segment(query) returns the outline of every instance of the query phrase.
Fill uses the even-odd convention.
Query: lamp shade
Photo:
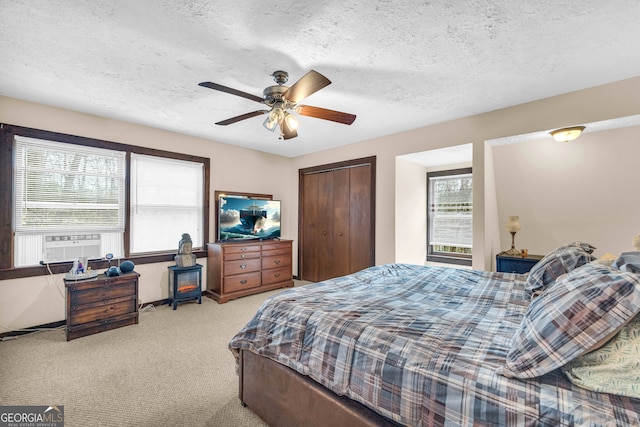
[[[519,223],[519,216],[508,216],[508,222],[506,225],[507,232],[508,231],[513,233],[517,233],[521,229],[521,225]]]
[[[550,132],[551,136],[557,141],[562,142],[568,142],[574,140],[579,137],[586,127],[583,126],[574,126],[576,127],[571,127],[559,129]]]

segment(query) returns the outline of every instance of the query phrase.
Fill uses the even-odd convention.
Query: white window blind
[[[131,196],[130,215],[131,227],[130,250],[132,254],[176,249],[183,233],[189,233],[192,239],[194,248],[203,247],[203,210],[204,165],[200,163],[136,154],[131,154]]]
[[[465,248],[472,248],[473,233],[472,220],[473,195],[472,188],[472,174],[438,176],[429,178],[430,210],[430,216],[429,245]]]
[[[18,233],[74,232],[87,231],[95,232],[106,231],[124,232],[125,219],[124,198],[125,168],[125,153],[116,151],[17,136],[15,140],[14,197],[14,230]]]

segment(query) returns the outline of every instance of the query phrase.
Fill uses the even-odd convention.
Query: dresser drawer
[[[108,300],[72,307],[69,314],[68,324],[72,325],[76,325],[84,323],[92,322],[130,313],[135,313],[137,308],[137,302],[134,294],[134,296]]]
[[[223,248],[224,254],[225,256],[229,254],[240,253],[255,252],[259,253],[261,249],[261,245],[250,245],[232,244]]]
[[[224,261],[240,260],[249,259],[260,258],[261,253],[259,251],[249,252],[235,252],[227,253],[225,250],[224,257]]]
[[[259,271],[261,266],[260,257],[255,259],[242,260],[232,261],[224,261],[224,276],[239,274],[250,272]]]
[[[131,296],[135,296],[136,292],[136,286],[135,282],[126,283],[115,285],[106,285],[93,288],[77,290],[70,292],[71,301],[71,305],[75,306],[99,301]]]
[[[261,275],[260,270],[252,273],[240,274],[223,278],[223,292],[227,293],[239,291],[241,290],[259,287],[261,284]]]
[[[280,256],[270,256],[262,258],[262,269],[269,269],[281,267],[290,266],[291,264],[291,257],[288,253]]]
[[[284,248],[279,248],[267,250],[263,250],[262,255],[264,257],[276,256],[281,255],[285,255],[290,257],[292,252],[291,247],[282,247]]]
[[[292,247],[291,242],[281,242],[277,241],[275,242],[271,242],[263,244],[262,248],[263,252],[263,256],[265,251],[282,250],[286,250],[287,248],[290,252]]]
[[[262,272],[262,284],[267,285],[284,281],[288,281],[292,280],[291,271],[290,267],[280,267],[282,268],[270,269]]]

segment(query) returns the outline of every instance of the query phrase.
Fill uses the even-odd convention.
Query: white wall
[[[640,157],[640,126],[586,133],[571,143],[561,143],[548,139],[493,147],[498,212],[501,234],[501,246],[504,250],[510,247],[510,236],[504,229],[508,215],[519,215],[522,228],[515,240],[517,248],[527,248],[532,254],[545,254],[556,247],[577,240],[585,241],[597,247],[595,254],[599,256],[607,252],[616,254],[633,249],[632,241],[634,236],[640,233],[640,199],[637,195],[637,187],[640,180],[638,164]]]
[[[395,262],[423,265],[426,261],[427,251],[426,239],[427,233],[427,220],[426,213],[427,205],[426,190],[426,178],[427,168],[409,160],[396,157],[396,194],[395,207],[396,211],[395,232],[396,239],[395,256]]]

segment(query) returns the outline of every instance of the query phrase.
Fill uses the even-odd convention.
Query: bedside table
[[[535,264],[540,261],[543,257],[542,255],[534,255],[530,254],[526,257],[518,257],[502,255],[498,254],[496,257],[497,272],[520,273],[528,273]]]

